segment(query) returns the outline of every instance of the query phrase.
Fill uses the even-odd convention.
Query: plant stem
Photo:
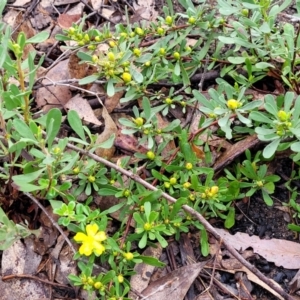
[[[21,58],[17,58],[17,67],[19,76],[19,80],[21,91],[24,93],[26,92],[25,84],[24,73],[22,69],[21,62]],[[24,109],[24,122],[25,120],[26,124],[29,124],[30,115],[29,110],[30,109],[29,102],[29,96],[28,94],[24,94],[24,106],[23,111]]]

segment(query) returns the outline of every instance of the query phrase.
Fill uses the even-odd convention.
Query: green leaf
[[[161,236],[159,232],[155,232],[155,236],[162,247],[165,248],[168,246],[168,242]]]
[[[174,74],[177,76],[181,75],[180,74],[180,66],[179,61],[177,61],[174,67]]]
[[[80,79],[78,83],[81,85],[83,85],[91,83],[99,79],[99,75],[98,74],[94,74],[89,76],[88,76],[81,79]]]
[[[244,124],[245,124],[249,126],[251,124],[251,120],[245,117],[240,113],[237,111],[236,114],[237,112],[237,116],[240,121]]]
[[[300,142],[294,142],[290,147],[292,151],[296,152],[300,152]]]
[[[82,124],[82,122],[77,112],[73,110],[69,110],[71,111],[68,111],[67,117],[69,124],[71,127],[80,138],[84,141],[86,141],[86,139],[84,131]]]
[[[57,135],[60,129],[61,125],[62,118],[62,114],[60,110],[56,108],[53,108],[47,113],[46,126],[47,137],[46,138],[48,145],[49,148],[51,148],[53,141]]]
[[[272,199],[266,191],[262,190],[262,194],[264,201],[268,206],[272,206],[273,205],[273,201]]]
[[[295,94],[294,92],[288,92],[285,94],[284,101],[284,109],[286,112],[290,111],[292,105],[294,100]]]
[[[201,252],[203,256],[207,256],[209,253],[209,248],[208,237],[207,233],[205,229],[202,229],[201,232],[200,245],[201,243]]]
[[[2,0],[0,3],[0,16],[4,15],[2,14],[5,7],[7,3],[7,0]]]
[[[274,193],[275,187],[275,186],[273,182],[268,182],[264,184],[263,189],[269,194],[270,194]]]
[[[159,199],[161,197],[162,191],[160,190],[155,190],[157,191],[152,191],[148,194],[150,195],[145,196],[142,200],[142,203],[149,202],[150,202],[150,203],[155,201]]]
[[[245,62],[246,58],[247,57],[231,57],[231,56],[227,58],[228,61],[233,64],[243,64]]]
[[[14,119],[13,122],[13,126],[14,126],[16,131],[23,137],[28,139],[34,142],[35,143],[37,143],[37,141],[34,135],[28,125],[21,119]]]
[[[277,149],[280,142],[280,138],[278,138],[274,140],[264,148],[263,153],[264,158],[271,158],[275,153]]]
[[[49,35],[50,34],[46,31],[41,31],[41,32],[30,38],[26,40],[26,44],[39,43],[43,42],[48,39]]]
[[[147,233],[145,232],[139,242],[138,247],[141,249],[145,248],[147,244]]]
[[[266,62],[258,62],[260,63],[256,63],[255,66],[256,68],[260,69],[275,68],[274,65],[271,64]]]
[[[77,54],[78,58],[79,58],[83,61],[92,62],[93,60],[92,61],[92,56],[89,54],[85,52],[80,51],[79,50]]]
[[[139,71],[134,68],[130,68],[130,72],[132,75],[134,79],[137,83],[142,83],[144,79],[143,75]]]
[[[101,212],[100,216],[106,214],[111,214],[119,210],[121,209],[119,208],[122,208],[125,204],[126,203],[122,202],[118,204],[113,206],[106,210],[102,212]]]
[[[260,107],[263,103],[264,102],[259,100],[256,100],[252,101],[242,106],[242,110],[245,111],[249,111],[254,109],[255,108]]]
[[[112,147],[114,145],[115,135],[116,134],[112,134],[107,140],[99,144],[94,145],[98,148],[108,149]]]
[[[254,111],[249,114],[251,115],[249,115],[252,120],[257,121],[263,123],[267,123],[272,124],[273,122],[269,117],[268,119],[267,115],[261,112],[255,111]]]
[[[58,209],[60,209],[64,203],[64,202],[56,200],[49,200],[50,203],[53,210]]]
[[[112,97],[115,93],[114,80],[110,79],[107,83],[107,95],[110,97]]]
[[[219,36],[218,39],[225,44],[234,44],[242,46],[248,48],[254,48],[257,46],[249,42],[248,41],[241,38],[235,37],[229,37]]]
[[[144,115],[147,121],[151,116],[151,105],[149,99],[147,97],[143,97],[142,102],[142,104]]]
[[[266,95],[265,98],[265,107],[266,111],[267,111],[276,117],[277,117],[277,115],[278,111],[276,102],[273,96],[271,95]]]
[[[253,180],[257,179],[258,176],[257,175],[255,171],[251,162],[247,160],[242,163],[244,164],[239,167],[241,168],[239,168],[242,173],[247,177]]]
[[[293,224],[288,224],[288,226],[287,226],[289,230],[291,230],[295,231],[300,232],[300,226]]]
[[[144,210],[147,221],[149,222],[149,219],[151,211],[151,203],[149,202],[145,202],[144,205]]]
[[[66,172],[71,170],[74,165],[79,159],[79,153],[76,153],[76,156],[75,154],[69,162],[68,160],[68,164],[64,166],[65,167],[59,169],[54,175],[57,175],[66,173]]]
[[[225,221],[225,227],[227,228],[231,228],[235,223],[235,209],[232,207],[230,207],[228,213],[228,214]]]
[[[180,68],[181,76],[183,81],[183,85],[186,86],[190,85],[190,79],[182,62],[180,60]]]
[[[25,174],[20,175],[16,175],[12,177],[13,181],[19,186],[22,187],[23,184],[31,182],[35,180],[44,172],[46,168],[43,168],[37,171]]]
[[[211,109],[212,111],[214,108],[214,106],[211,101],[210,101],[201,93],[197,90],[193,90],[192,92],[195,98],[204,106]]]
[[[145,222],[142,218],[140,214],[141,213],[135,212],[133,213],[133,217],[136,222],[139,226],[140,227],[141,225],[143,229],[143,227]]]
[[[137,257],[142,260],[145,263],[149,265],[151,265],[157,267],[164,267],[165,265],[166,264],[153,257],[140,255],[140,256]]]

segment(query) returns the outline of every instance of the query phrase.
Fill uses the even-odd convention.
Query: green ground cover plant
[[[299,70],[298,72],[300,41],[299,32],[289,23],[282,25],[276,21],[277,17],[292,1],[288,0],[279,5],[266,0],[240,1],[219,1],[214,10],[204,1],[197,7],[189,0],[179,0],[186,13],[174,13],[171,0],[163,10],[165,15],[150,24],[137,24],[117,25],[113,31],[108,26],[100,30],[93,28],[85,30],[85,19],[57,36],[57,40],[76,42],[71,48],[82,61],[96,68],[96,73],[78,81],[83,85],[99,80],[105,81],[106,92],[110,96],[121,90],[125,91],[122,103],[133,102],[133,114],[128,118],[118,120],[124,126],[123,133],[137,135],[140,145],[147,145],[148,152],[134,154],[139,163],[131,163],[130,157],[123,157],[121,167],[135,174],[141,164],[151,175],[145,180],[156,185],[155,193],[131,177],[125,180],[122,173],[76,150],[75,146],[92,155],[97,148],[110,148],[114,142],[113,137],[100,145],[95,142],[97,138],[81,120],[75,111],[68,111],[66,118],[75,135],[70,137],[57,138],[63,122],[62,112],[55,108],[37,118],[31,112],[33,101],[31,97],[37,70],[43,63],[43,56],[37,61],[35,52],[30,53],[26,60],[21,60],[25,44],[40,43],[49,36],[43,32],[28,40],[22,31],[16,41],[11,40],[11,28],[0,22],[0,121],[1,127],[0,156],[5,159],[1,168],[0,179],[3,184],[12,184],[18,190],[49,201],[59,218],[58,224],[74,233],[74,241],[80,245],[75,257],[81,274],[69,276],[72,283],[96,294],[99,299],[126,299],[130,288],[129,280],[135,264],[143,262],[157,266],[164,265],[156,259],[141,255],[141,250],[157,241],[163,247],[167,247],[169,235],[179,238],[181,232],[188,232],[192,226],[201,232],[200,246],[203,256],[209,255],[208,235],[202,223],[181,208],[188,205],[207,219],[217,217],[223,219],[225,228],[231,228],[235,222],[234,202],[260,192],[267,206],[273,205],[272,194],[280,177],[276,175],[268,175],[268,162],[274,158],[277,151],[291,149],[294,162],[299,165],[300,151],[300,121]],[[211,125],[218,126],[218,135],[232,141],[254,134],[265,143],[264,149],[256,154],[246,151],[244,160],[217,175],[210,165],[211,153],[208,145],[199,139],[200,134],[211,134]],[[286,89],[285,95],[266,95],[263,100],[255,100],[246,91],[269,74],[270,69],[280,75]],[[189,132],[176,118],[163,128],[159,127],[158,114],[167,116],[174,107],[180,107],[184,113],[197,105],[202,114],[197,132]],[[208,89],[208,97],[190,80],[201,66],[206,72],[220,67],[220,77],[216,80],[217,88]],[[14,238],[25,237],[32,232],[24,226],[13,225],[1,210],[0,219],[1,224],[0,240],[4,242],[13,231]],[[120,202],[104,211],[91,208],[94,193],[104,196],[115,196]],[[111,237],[106,233],[110,214],[118,211],[123,221],[118,229]],[[297,191],[291,187],[291,181],[286,183],[292,194],[289,204],[297,218],[300,210],[296,201]],[[172,85],[167,95],[151,87],[164,80]],[[94,276],[93,267],[94,263],[108,262],[109,270]],[[169,141],[176,141],[177,149],[166,158],[161,154]],[[192,145],[203,145],[205,156],[202,165]],[[97,53],[98,44],[108,44],[108,52]],[[125,226],[128,220],[135,220],[135,230],[131,231]],[[190,36],[197,36],[198,40],[193,46],[187,43]],[[170,205],[163,192],[178,200]],[[77,197],[83,193],[88,197],[84,202],[77,201]],[[13,240],[0,245],[2,249],[7,248]],[[291,224],[290,229],[299,230],[298,226]],[[1,13],[6,3],[2,1],[0,8]]]

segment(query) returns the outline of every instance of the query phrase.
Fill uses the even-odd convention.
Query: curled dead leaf
[[[103,106],[102,116],[104,120],[105,128],[103,132],[99,135],[96,141],[96,144],[100,144],[108,140],[113,135],[117,136],[117,131],[118,131],[117,127],[115,123],[109,114],[105,106]],[[112,147],[107,149],[101,148],[97,148],[95,152],[98,156],[103,157],[107,159],[109,159],[113,157],[115,151],[115,147],[113,145]]]

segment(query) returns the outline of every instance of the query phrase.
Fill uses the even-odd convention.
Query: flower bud
[[[188,162],[189,163],[186,163],[185,167],[187,170],[191,170],[193,168],[193,164]]]
[[[177,182],[177,178],[175,177],[171,177],[170,179],[170,183],[171,185],[175,185]]]
[[[107,56],[109,61],[114,62],[115,61],[115,57],[114,53],[110,52],[108,52]]]
[[[218,193],[219,189],[219,187],[217,186],[213,186],[210,188],[210,192],[214,195],[216,195]]]
[[[170,24],[171,26],[173,22],[173,18],[171,16],[167,16],[165,19],[165,23],[170,26]]]
[[[143,118],[139,117],[135,119],[133,119],[133,122],[139,127],[143,126],[144,122]]]
[[[279,111],[278,111],[277,115],[280,121],[283,122],[287,121],[289,117],[289,114],[282,110],[281,110]]]
[[[148,151],[146,155],[148,159],[153,160],[155,159],[155,153],[152,151]]]
[[[195,17],[191,16],[188,20],[188,23],[192,25],[195,24],[196,20]]]
[[[127,253],[123,253],[123,257],[127,260],[132,260],[134,257],[133,253],[129,252],[125,252]]]
[[[180,58],[180,53],[179,52],[175,52],[174,51],[173,56],[175,60],[179,60]]]
[[[122,78],[125,83],[129,83],[130,82],[132,78],[130,73],[126,72],[125,72],[122,74]]]
[[[239,101],[238,101],[234,99],[231,99],[227,101],[227,107],[232,110],[233,110],[237,109],[240,105],[239,106]]]

